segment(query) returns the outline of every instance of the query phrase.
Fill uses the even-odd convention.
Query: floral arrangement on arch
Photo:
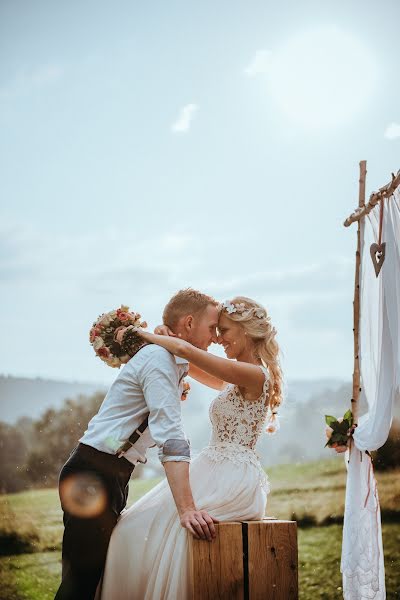
[[[128,306],[122,304],[121,307],[99,316],[90,329],[89,340],[95,351],[96,355],[113,368],[119,368],[123,364],[127,363],[136,349],[144,344],[143,340],[136,332],[136,328],[143,328],[147,327],[147,323],[141,320],[141,314],[130,311]]]
[[[351,438],[354,431],[354,422],[351,410],[347,410],[343,417],[337,419],[334,417],[329,415],[325,415],[327,441],[325,445],[331,448],[341,448],[348,447]]]

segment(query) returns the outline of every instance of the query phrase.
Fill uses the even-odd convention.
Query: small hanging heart
[[[373,243],[370,248],[370,252],[376,275],[377,278],[384,262],[385,258],[385,249],[386,243],[384,242],[380,244]]]

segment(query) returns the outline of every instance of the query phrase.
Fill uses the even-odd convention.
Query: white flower
[[[98,351],[104,344],[104,340],[100,337],[96,337],[93,343],[93,347],[95,351]]]
[[[276,433],[277,429],[276,425],[273,423],[269,423],[266,429],[267,434],[268,433],[271,434],[271,435]]]
[[[246,309],[246,307],[244,303],[238,303],[235,305],[238,313],[243,313]]]
[[[256,316],[259,318],[263,318],[265,316],[264,311],[263,309],[259,308],[254,311]]]
[[[222,308],[226,310],[228,313],[229,314],[236,312],[236,309],[234,305],[228,300],[227,300],[222,304]]]
[[[119,358],[115,357],[112,358],[107,360],[106,359],[107,364],[112,367],[115,368],[117,368],[121,366],[121,362]]]

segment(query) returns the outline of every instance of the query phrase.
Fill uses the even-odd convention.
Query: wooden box
[[[213,542],[198,540],[189,535],[189,557],[192,600],[296,600],[298,596],[297,523],[293,521],[283,521],[267,519],[260,521],[236,522],[224,522],[216,525],[217,537]]]

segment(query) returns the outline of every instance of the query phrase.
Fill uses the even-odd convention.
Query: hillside
[[[22,378],[4,375],[0,375],[0,420],[11,424],[16,422],[22,415],[37,419],[48,407],[59,408],[66,398],[75,398],[80,395],[90,395],[98,391],[106,391],[106,387],[102,384],[58,381],[39,378]],[[296,380],[288,383],[288,404],[307,402],[314,394],[321,394],[329,390],[334,390],[340,387],[341,381],[332,379],[323,379],[306,381]],[[215,392],[202,387],[194,383],[191,388],[196,391],[196,400],[200,401],[201,405],[214,397]],[[201,412],[201,406],[197,409]]]
[[[45,410],[51,407],[56,408],[60,408],[66,398],[74,398],[80,395],[90,395],[98,391],[105,390],[104,386],[91,383],[68,382],[35,378],[22,378],[10,376],[0,375],[0,421],[4,421],[11,424],[16,422],[21,416],[27,416],[36,419],[40,417]]]

